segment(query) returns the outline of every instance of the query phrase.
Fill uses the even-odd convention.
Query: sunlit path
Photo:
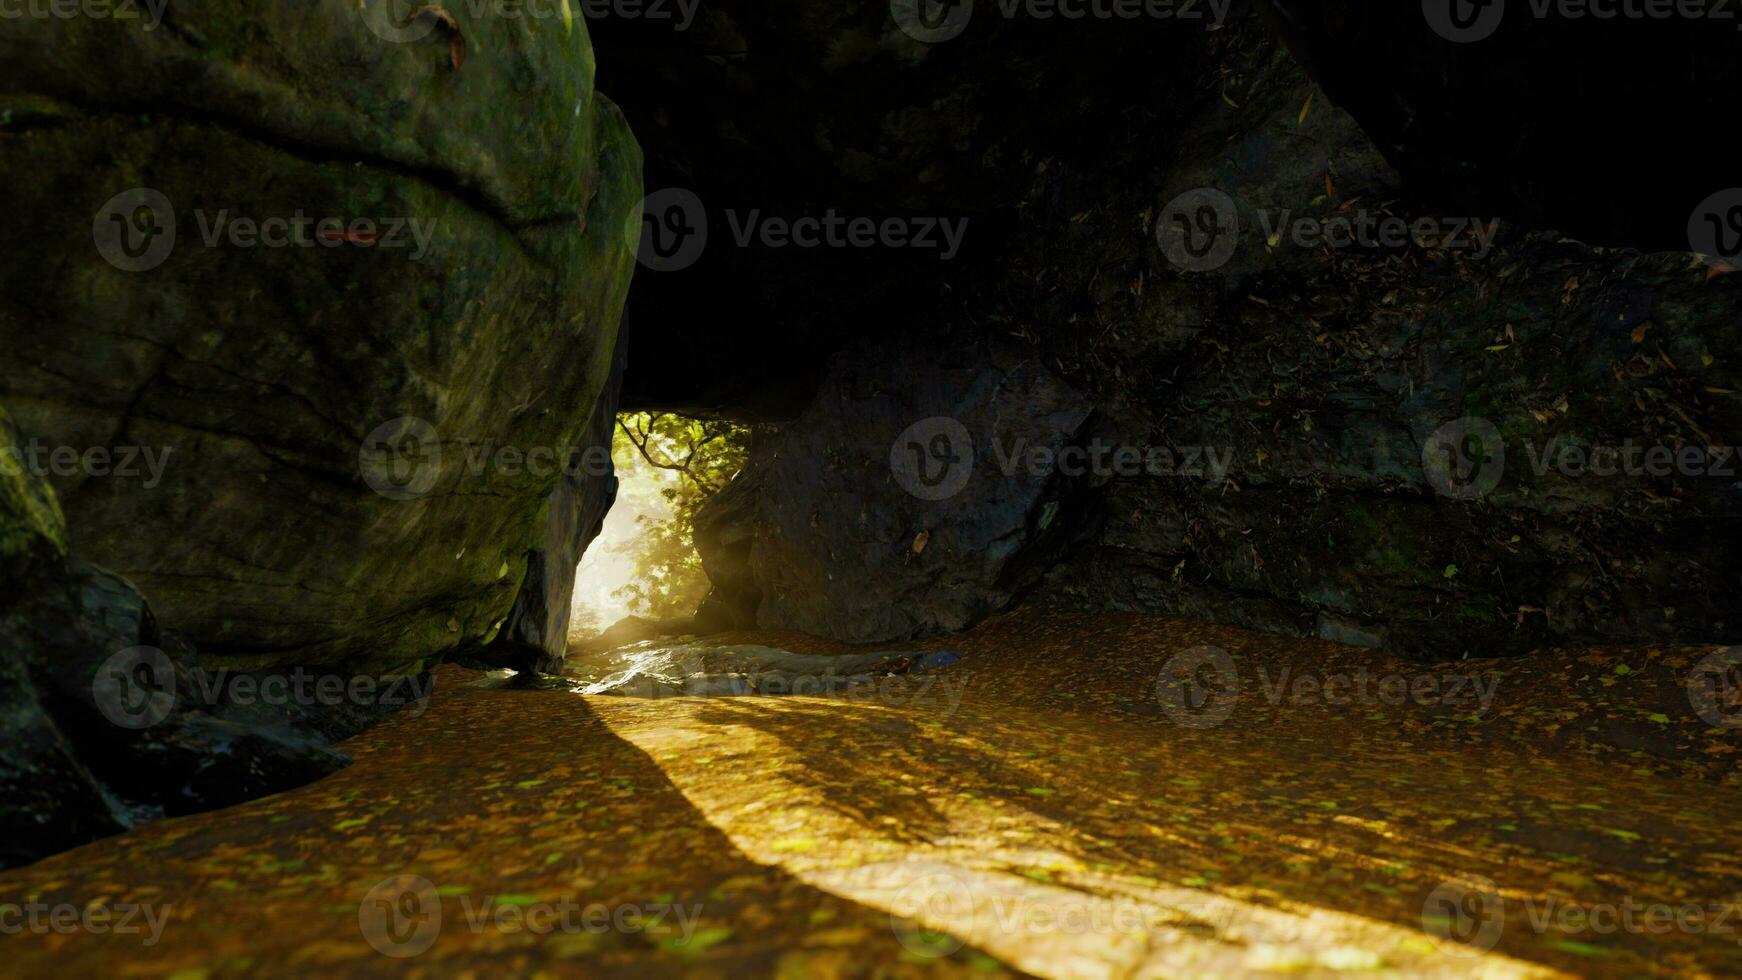
[[[159,943],[112,935],[18,935],[7,940],[13,971],[108,969],[124,951],[138,975],[315,974],[597,974],[980,975],[1001,970],[1064,977],[1216,976],[1391,971],[1427,976],[1720,975],[1742,970],[1735,932],[1581,927],[1565,910],[1733,903],[1742,884],[1738,786],[1697,758],[1637,757],[1595,743],[1536,753],[1531,703],[1552,669],[1492,665],[1498,685],[1482,715],[1409,704],[1342,707],[1269,700],[1254,679],[1220,725],[1182,725],[1155,697],[1163,665],[1180,652],[1215,643],[1255,677],[1308,657],[1330,673],[1363,663],[1380,676],[1401,666],[1355,650],[1141,617],[1089,617],[1032,611],[997,620],[960,640],[962,663],[837,696],[639,699],[483,688],[449,673],[428,712],[401,717],[346,744],[357,765],[314,786],[219,812],[170,820],[0,876],[0,895],[64,902],[169,902]],[[371,889],[399,875],[428,882],[430,904],[396,930],[382,928]],[[1493,898],[1502,914],[1473,920],[1464,944],[1435,915],[1448,888],[1463,904]],[[1629,650],[1608,656],[1644,679],[1680,654]],[[598,928],[552,918],[566,905],[622,918]]]

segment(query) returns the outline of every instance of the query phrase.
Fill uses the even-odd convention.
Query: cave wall
[[[658,409],[748,421],[791,419],[808,404],[836,351],[857,341],[931,332],[970,315],[957,286],[968,270],[1004,260],[1004,236],[1019,225],[1018,201],[1037,170],[1064,157],[1092,161],[1114,152],[1133,130],[1162,137],[1187,108],[1180,98],[1206,57],[1203,22],[1004,19],[985,3],[960,36],[934,45],[914,40],[887,0],[722,0],[699,5],[690,24],[674,18],[599,18],[593,25],[601,65],[646,153],[649,198],[643,268],[631,290],[630,311],[639,349],[659,354],[630,367],[624,390],[625,410]],[[841,219],[970,221],[971,231],[947,260],[943,249],[770,246],[750,229],[832,213]],[[647,253],[656,239],[668,242],[665,258]]]
[[[1249,11],[1205,40],[1194,80],[1172,96],[1185,110],[1164,128],[1094,99],[1086,77],[1055,102],[1108,105],[1094,158],[1043,144],[1009,226],[994,235],[996,259],[952,270],[951,293],[923,316],[924,337],[896,342],[880,319],[855,319],[863,334],[837,358],[818,399],[760,448],[746,474],[698,522],[698,542],[717,589],[704,610],[727,621],[811,627],[844,639],[891,642],[950,628],[927,609],[990,610],[1018,598],[1189,615],[1441,658],[1519,652],[1574,638],[1636,642],[1734,640],[1742,566],[1727,547],[1742,517],[1729,451],[1738,426],[1734,350],[1739,283],[1710,257],[1692,254],[1685,234],[1657,254],[1582,242],[1532,222],[1576,217],[1577,201],[1477,192],[1485,211],[1440,211],[1437,178],[1378,142],[1360,99],[1346,108],[1310,78],[1271,26]],[[925,422],[939,396],[916,363],[1030,358],[1079,392],[1110,431],[1108,445],[1163,455],[1165,472],[1092,474],[1093,491],[1058,500],[1051,517],[1083,542],[1035,585],[1025,581],[988,603],[1002,569],[929,562],[907,549],[916,528],[966,541],[1010,531],[998,508],[914,501],[889,462],[901,429],[885,405],[912,405],[903,425]],[[1575,470],[1596,447],[1696,451],[1698,471],[1604,476]],[[1327,244],[1327,222],[1436,221],[1422,242]],[[976,406],[943,413],[963,425],[977,480],[999,436]],[[1204,257],[1181,250],[1180,225],[1193,226],[1205,203],[1231,235]],[[1496,50],[1503,74],[1592,74],[1596,67]],[[1648,245],[1658,239],[1619,213],[1595,231]],[[844,399],[832,384],[841,374],[877,374],[876,388]],[[848,475],[847,490],[801,472],[794,455]],[[1534,156],[1508,166],[1480,155],[1472,165],[1510,174],[1553,162]],[[854,592],[889,604],[852,618],[837,613]],[[1038,521],[1002,540],[1015,552],[1041,540]],[[1580,136],[1595,158],[1606,137],[1593,128]],[[813,432],[837,433],[821,453]]]

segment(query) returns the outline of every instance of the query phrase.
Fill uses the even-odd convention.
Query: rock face
[[[32,437],[69,518],[71,551],[138,584],[167,628],[189,634],[207,660],[236,667],[299,663],[366,671],[399,670],[490,639],[510,609],[532,553],[548,548],[547,503],[605,388],[633,259],[641,158],[619,113],[593,89],[593,58],[583,23],[457,12],[458,33],[428,16],[405,21],[416,5],[333,0],[285,5],[189,0],[168,5],[161,25],[97,17],[0,19],[0,167],[12,175],[0,243],[0,332],[9,353],[0,395]]]
[[[1732,115],[1742,80],[1742,31],[1719,5],[1638,5],[1620,18],[1598,16],[1581,5],[1549,5],[1540,17],[1537,4],[1464,4],[1457,0],[1373,4],[1353,0],[1263,0],[1294,53],[1331,98],[1357,118],[1419,199],[1440,210],[1499,214],[1537,227],[1555,228],[1602,244],[1673,250],[1689,250],[1689,222],[1709,195],[1738,185],[1736,170],[1712,151],[1715,121]],[[1716,16],[1684,16],[1683,9],[1711,10]],[[1453,22],[1457,9],[1472,15]]]
[[[330,744],[428,693],[429,677],[396,679],[375,687],[372,698],[340,699],[320,696],[315,677],[305,677],[305,692],[276,695],[264,676],[201,673],[186,642],[162,631],[146,600],[125,580],[63,555],[65,529],[48,485],[18,465],[21,438],[0,410],[0,540],[6,543],[7,588],[0,596],[0,784],[0,867],[17,865],[122,829],[140,820],[218,807],[293,787],[338,769],[349,761]]]
[[[967,352],[936,360],[926,352],[849,353],[824,382],[818,399],[801,417],[756,445],[743,475],[707,504],[697,519],[696,541],[715,591],[700,617],[710,625],[752,625],[793,629],[855,642],[888,641],[961,630],[1003,606],[1033,582],[1083,529],[1090,482],[1033,462],[1081,444],[1091,436],[1093,411],[1086,399],[1033,361]]]
[[[1684,251],[1654,254],[1598,248],[1515,222],[1494,222],[1519,200],[1496,191],[1475,199],[1484,209],[1447,215],[1409,197],[1409,158],[1402,177],[1358,122],[1312,83],[1259,19],[1239,17],[1204,43],[1198,80],[1175,92],[1170,126],[1140,114],[1089,110],[1103,130],[1097,159],[1043,154],[988,260],[954,270],[951,290],[916,321],[926,339],[851,348],[835,371],[879,378],[891,399],[940,399],[958,419],[995,411],[973,387],[920,376],[913,366],[965,352],[964,371],[990,370],[992,343],[1009,344],[1080,392],[1113,442],[1143,454],[1143,470],[1089,481],[1081,505],[1058,508],[1075,540],[1030,597],[1094,607],[1168,612],[1371,645],[1428,658],[1520,652],[1554,640],[1733,642],[1742,630],[1741,565],[1726,544],[1742,527],[1735,444],[1741,424],[1735,347],[1742,282]],[[835,379],[712,506],[696,534],[717,589],[702,613],[722,625],[785,625],[861,641],[952,629],[1008,597],[998,565],[924,566],[944,526],[1012,530],[1002,514],[929,520],[914,499],[891,491],[890,434],[873,395],[842,397]],[[899,327],[868,313],[836,328],[881,334]],[[1517,78],[1544,69],[1519,52],[1499,60]],[[1548,194],[1542,220],[1564,220],[1575,206]],[[1581,148],[1609,145],[1596,129],[1576,135]],[[1650,236],[1620,215],[1608,231]],[[926,553],[899,557],[929,528]],[[793,441],[824,464],[795,463]]]
[[[605,518],[616,497],[618,482],[613,470],[612,449],[622,380],[627,360],[628,341],[620,337],[609,380],[580,443],[575,465],[569,468],[547,502],[546,536],[543,547],[528,554],[527,571],[514,605],[500,632],[485,650],[471,658],[492,666],[559,673],[566,654],[576,570],[587,548],[601,532]]]
[[[1195,4],[1193,19],[1046,19],[1003,15],[993,4],[936,5],[976,9],[958,33],[923,31],[916,5],[877,0],[720,0],[695,7],[693,24],[663,17],[602,18],[593,24],[601,65],[647,153],[650,235],[668,236],[673,258],[638,276],[630,304],[640,348],[661,353],[630,368],[624,406],[753,419],[790,418],[807,404],[835,351],[865,338],[932,322],[967,266],[1001,259],[1003,237],[1016,223],[1014,205],[1038,169],[1100,160],[1132,128],[1157,135],[1146,152],[1158,152],[1204,62],[1212,5]],[[959,250],[937,247],[799,247],[761,234],[782,222],[835,218],[971,221]],[[705,223],[705,236],[680,235]]]

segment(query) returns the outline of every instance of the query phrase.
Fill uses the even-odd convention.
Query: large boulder
[[[163,630],[148,604],[129,581],[64,556],[65,529],[51,490],[27,464],[23,439],[0,409],[0,541],[5,542],[7,587],[0,594],[0,761],[0,867],[14,866],[122,829],[141,820],[224,806],[306,783],[349,763],[331,744],[428,693],[429,677],[357,680],[328,674],[245,675],[201,672],[186,640]],[[332,691],[349,689],[359,697],[334,697]]]
[[[401,669],[490,638],[512,606],[531,553],[545,546],[548,501],[605,388],[638,231],[640,153],[619,113],[593,89],[593,59],[584,23],[454,10],[441,19],[408,2],[177,0],[159,23],[93,18],[0,18],[0,167],[11,176],[0,243],[0,335],[10,355],[0,392],[36,443],[70,521],[72,551],[138,584],[167,628],[187,632],[204,657],[237,667],[302,662],[363,670]]]
[[[1093,514],[1094,482],[1033,461],[1085,445],[1097,431],[1089,401],[1034,360],[1000,357],[983,352],[882,351],[845,356],[824,381],[818,399],[802,416],[756,444],[744,472],[697,514],[696,543],[715,590],[698,616],[705,627],[757,626],[793,629],[852,642],[894,641],[964,629],[1019,596],[1082,533]]]

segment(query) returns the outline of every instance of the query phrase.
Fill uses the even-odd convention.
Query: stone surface
[[[1006,236],[1018,219],[1014,206],[1038,168],[1094,167],[1128,126],[1145,132],[1152,156],[1173,144],[1169,129],[1196,84],[1211,34],[1205,19],[1005,17],[984,2],[957,38],[929,44],[904,31],[889,1],[724,0],[700,4],[686,30],[661,17],[601,18],[593,26],[601,67],[647,153],[649,191],[691,191],[707,223],[707,244],[691,264],[638,276],[629,306],[640,348],[661,353],[630,367],[625,405],[751,419],[790,418],[808,402],[835,351],[874,335],[927,330],[953,302],[950,288],[968,266],[1002,261]],[[773,222],[832,214],[840,218],[969,220],[959,253],[943,261],[941,247],[769,247],[756,232]]]
[[[0,19],[0,167],[13,176],[0,243],[0,332],[9,353],[0,396],[45,449],[150,448],[161,465],[125,477],[71,465],[52,475],[70,522],[72,551],[139,584],[169,628],[189,633],[204,657],[236,667],[308,662],[362,670],[405,669],[491,636],[511,607],[531,552],[546,547],[545,507],[560,473],[529,455],[577,445],[605,385],[632,261],[641,158],[620,114],[593,89],[593,61],[584,22],[456,13],[470,56],[456,69],[450,33],[427,18],[403,26],[379,13],[413,6],[332,0],[291,5],[189,0],[171,5],[157,28],[111,18]],[[271,246],[236,224],[297,218],[373,221],[376,229],[262,226]],[[116,196],[143,187],[162,198]]]
[[[1089,481],[1029,467],[1028,453],[1055,453],[1086,440],[1094,429],[1087,400],[1034,361],[967,352],[940,357],[929,352],[884,350],[844,356],[808,412],[755,446],[745,472],[698,514],[696,540],[717,594],[709,605],[726,606],[729,624],[792,629],[851,642],[891,641],[961,630],[1010,602],[1083,530]],[[720,614],[704,606],[703,620]]]
[[[1412,194],[1430,207],[1452,212],[1495,214],[1605,244],[1676,250],[1689,249],[1688,223],[1707,196],[1738,184],[1735,169],[1715,149],[1742,85],[1742,33],[1719,5],[1631,5],[1622,17],[1587,14],[1583,6],[1537,4],[1375,3],[1354,0],[1262,0],[1291,48],[1330,97],[1354,115],[1407,180]],[[1474,15],[1468,29],[1437,33],[1433,21],[1448,30],[1453,8]],[[1716,16],[1683,16],[1682,9],[1711,10]]]
[[[472,659],[491,666],[559,673],[567,652],[575,575],[582,556],[599,533],[619,487],[611,459],[618,405],[628,349],[627,338],[619,338],[609,381],[601,393],[589,426],[578,443],[573,461],[547,502],[546,537],[542,547],[528,554],[526,574],[514,606],[495,640]]]
[[[1426,244],[1327,244],[1322,230],[1339,222],[1445,220],[1421,205],[1359,123],[1312,83],[1265,25],[1247,17],[1214,36],[1197,96],[1174,95],[1174,128],[1163,137],[1146,117],[1105,112],[1100,158],[1036,168],[994,262],[963,267],[948,301],[927,312],[925,341],[861,346],[844,358],[845,370],[874,374],[892,357],[904,365],[985,346],[997,336],[1078,389],[1121,444],[1168,453],[1166,471],[1116,477],[1066,516],[1090,535],[1028,596],[1086,606],[1172,613],[1438,658],[1516,653],[1567,640],[1733,642],[1742,626],[1741,566],[1728,542],[1742,526],[1736,466],[1725,462],[1739,428],[1735,350],[1742,276],[1721,276],[1691,254],[1609,250],[1479,213],[1441,225]],[[836,433],[817,468],[831,472],[846,460],[845,500],[827,503],[815,477],[779,454],[760,453],[696,529],[716,590],[698,619],[723,628],[780,624],[863,640],[951,626],[930,592],[871,582],[925,522],[906,516],[916,504],[887,494],[886,434],[867,421],[867,401],[824,392],[797,428]],[[1626,446],[1717,447],[1700,475],[1596,477],[1542,465],[1543,454]],[[1217,261],[1189,268],[1172,257],[1181,199],[1203,189],[1224,194],[1238,233]],[[951,569],[955,611],[975,608],[971,595],[997,593],[998,568],[968,562]],[[787,609],[764,590],[776,580],[792,595],[834,589],[827,608]],[[1463,436],[1484,425],[1505,448],[1504,466],[1489,468]],[[891,370],[889,391],[925,390],[939,383]],[[798,512],[775,523],[769,509]]]
[[[312,679],[301,696],[262,696],[266,674],[238,683],[239,675],[200,674],[190,646],[162,629],[146,601],[128,581],[62,554],[65,531],[52,491],[39,476],[18,464],[17,448],[27,443],[0,408],[0,541],[7,542],[7,586],[0,594],[0,773],[0,866],[18,865],[120,830],[140,820],[219,807],[305,783],[348,764],[331,745],[429,691],[428,679],[409,679],[371,699],[322,698]]]

